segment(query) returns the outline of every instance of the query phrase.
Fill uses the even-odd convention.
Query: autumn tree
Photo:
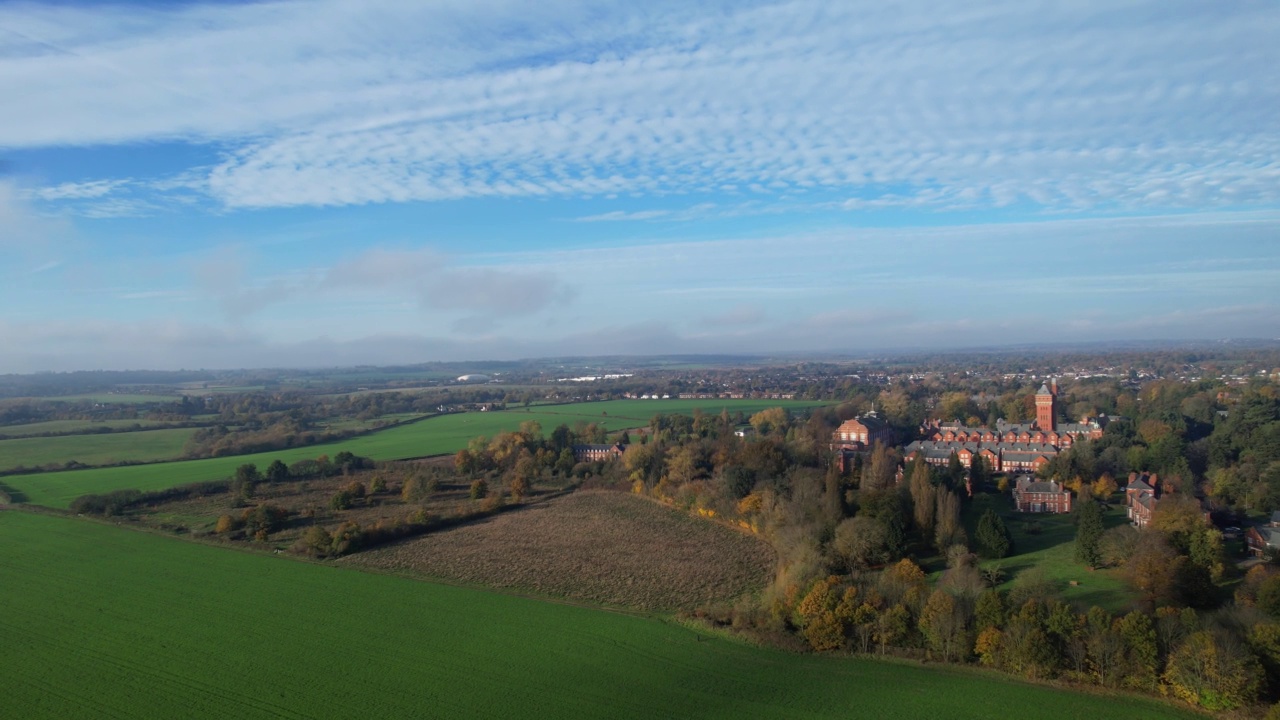
[[[945,660],[958,659],[960,650],[965,644],[964,639],[965,621],[954,597],[946,591],[938,589],[931,594],[921,613],[919,625],[931,649]]]
[[[937,490],[932,481],[932,472],[923,458],[919,457],[912,463],[909,474],[909,488],[913,505],[913,520],[922,537],[928,540],[932,540],[937,510]]]
[[[785,433],[789,420],[787,412],[784,408],[778,407],[761,411],[752,415],[749,422],[759,435],[767,435],[773,433]]]
[[[954,544],[964,543],[964,532],[960,520],[960,501],[958,496],[955,492],[947,490],[940,490],[937,495],[937,507],[935,515],[935,524],[934,543],[937,548],[947,548]]]
[[[1217,635],[1210,631],[1201,631],[1192,634],[1169,656],[1164,678],[1174,695],[1192,704],[1214,711],[1236,709],[1253,703],[1258,697],[1262,685],[1263,673],[1260,663],[1247,648],[1227,647]]]
[[[838,559],[850,570],[866,568],[884,563],[889,559],[887,544],[887,530],[883,522],[875,518],[863,515],[841,521],[837,526],[832,541],[832,549]]]
[[[880,442],[875,442],[873,446],[869,461],[864,468],[860,488],[864,490],[879,490],[893,485],[898,465],[898,459],[892,449]]]

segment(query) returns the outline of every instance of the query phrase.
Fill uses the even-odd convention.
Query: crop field
[[[973,671],[797,654],[750,646],[665,621],[212,547],[87,521],[3,510],[0,515],[0,587],[5,587],[5,612],[0,615],[0,671],[5,676],[4,714],[21,718],[384,717],[583,717],[991,718],[1015,712],[1021,718],[1199,718],[1154,700],[1072,693]]]
[[[579,491],[565,497],[390,546],[361,552],[345,558],[343,562],[401,572],[410,572],[475,585],[506,588],[601,604],[653,610],[690,610],[717,600],[730,600],[763,587],[774,566],[773,552],[765,542],[734,530],[690,516],[631,495],[609,491]]]
[[[16,437],[40,435],[53,433],[62,434],[93,433],[103,428],[115,430],[126,429],[150,429],[167,427],[168,422],[139,419],[137,420],[57,420],[25,424],[0,426],[0,436]]]
[[[170,428],[120,433],[17,438],[0,441],[0,469],[8,469],[20,466],[31,468],[53,463],[62,464],[72,460],[89,465],[102,465],[123,462],[144,462],[173,459],[181,456],[184,444],[196,432],[196,428]]]
[[[496,412],[450,414],[333,443],[263,453],[130,467],[93,469],[8,477],[4,482],[26,502],[64,508],[79,495],[125,489],[153,490],[188,483],[229,477],[240,463],[255,463],[261,468],[278,459],[287,463],[345,450],[384,461],[455,452],[474,437],[517,429],[522,421],[536,420],[546,433],[562,422],[571,426],[582,421],[603,423],[610,431],[646,425],[655,413],[691,412],[696,406],[717,414],[723,408],[748,414],[770,407],[806,408],[823,404],[818,402],[749,400],[687,400],[647,401],[635,400],[551,406]]]
[[[982,562],[983,567],[998,565],[1009,574],[1004,589],[1011,587],[1018,573],[1035,568],[1058,586],[1059,594],[1065,601],[1086,606],[1096,605],[1112,612],[1126,612],[1137,598],[1115,569],[1089,570],[1074,559],[1075,526],[1070,514],[1021,514],[1014,511],[1009,495],[978,494],[966,514],[969,535],[973,537],[978,517],[989,507],[1000,513],[1013,535],[1016,555],[1002,559]],[[1126,523],[1123,509],[1113,506],[1103,518],[1107,528]]]

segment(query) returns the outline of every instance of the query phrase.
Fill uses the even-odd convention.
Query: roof
[[[1042,385],[1036,394],[1039,396],[1042,395],[1050,395],[1052,394],[1047,385],[1048,384],[1042,384]]]
[[[1018,478],[1015,487],[1015,492],[1020,493],[1030,492],[1031,493],[1055,493],[1066,492],[1059,483],[1052,481],[1038,481],[1030,476],[1025,475]]]
[[[1270,523],[1273,525],[1280,525],[1280,510],[1273,512],[1270,518]]]

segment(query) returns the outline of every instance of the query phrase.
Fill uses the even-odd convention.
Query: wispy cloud
[[[817,191],[846,196],[846,207],[998,208],[1023,203],[1051,209],[1244,206],[1280,201],[1280,138],[1273,127],[1280,97],[1271,69],[1280,65],[1280,16],[1266,3],[1215,3],[1168,9],[1159,2],[1028,3],[1004,0],[944,9],[928,2],[834,3],[807,0],[717,5],[673,3],[528,5],[498,1],[405,6],[388,0],[186,5],[176,9],[10,5],[0,9],[0,25],[12,32],[0,62],[0,94],[23,98],[24,112],[0,127],[0,146],[34,147],[174,139],[225,146],[229,153],[199,185],[230,207],[338,205],[461,198],[756,193],[774,197]],[[661,210],[602,213],[583,220],[657,219]],[[63,192],[95,192],[93,182]]]

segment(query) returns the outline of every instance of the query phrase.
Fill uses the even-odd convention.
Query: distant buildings
[[[1013,492],[1013,500],[1017,511],[1027,513],[1068,513],[1072,511],[1072,493],[1057,482],[1049,481],[1039,481],[1028,475],[1017,478]]]
[[[904,447],[904,456],[909,461],[920,455],[931,465],[947,465],[954,453],[966,468],[970,467],[975,457],[982,457],[992,471],[1008,473],[1019,472],[1034,472],[1046,465],[1058,454],[1081,440],[1101,438],[1109,417],[1084,418],[1080,423],[1057,423],[1056,384],[1041,386],[1035,397],[1037,417],[1033,423],[1014,424],[998,421],[995,427],[969,427],[957,422],[929,422],[921,428],[922,439]]]
[[[621,456],[625,451],[627,446],[620,443],[614,444],[585,444],[571,446],[575,462],[593,462],[613,459]]]

